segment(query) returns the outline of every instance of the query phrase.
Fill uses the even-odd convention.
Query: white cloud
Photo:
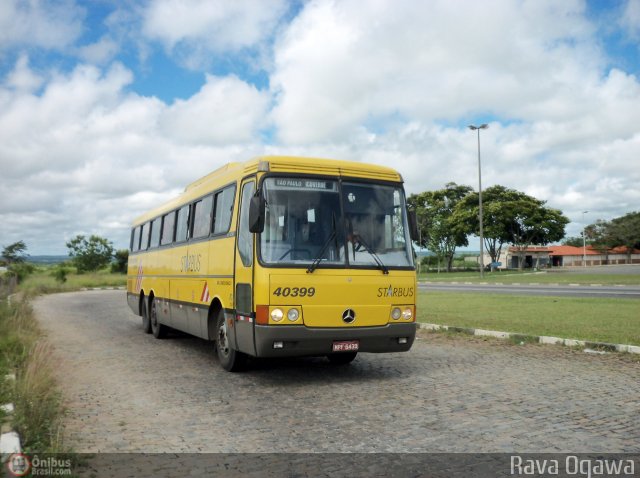
[[[79,58],[86,62],[93,64],[102,65],[106,64],[112,60],[115,57],[119,50],[119,45],[111,38],[107,36],[103,36],[101,39],[93,43],[79,48],[78,53]]]
[[[24,53],[19,56],[14,68],[7,76],[5,83],[6,87],[20,91],[32,92],[38,89],[43,83],[44,79],[29,68],[29,57]]]
[[[602,54],[590,37],[594,30],[584,18],[581,2],[515,2],[504,0],[483,3],[441,1],[422,3],[407,0],[395,2],[373,2],[365,10],[357,0],[347,0],[339,2],[323,1],[310,2],[282,36],[276,46],[272,85],[279,98],[274,117],[284,141],[311,141],[349,137],[353,127],[364,122],[375,122],[389,116],[404,116],[426,120],[444,119],[449,121],[476,112],[488,112],[513,118],[532,119],[567,116],[586,88],[575,88],[576,83],[590,85],[598,80],[598,67],[603,64]]]
[[[126,91],[133,79],[131,71],[116,63],[104,71],[94,66],[80,65],[68,73],[50,73],[39,93],[27,88],[18,89],[7,85],[0,87],[0,169],[3,173],[0,179],[0,221],[4,226],[0,234],[0,245],[24,238],[32,251],[65,253],[64,242],[78,233],[95,233],[107,235],[119,248],[127,245],[130,221],[140,213],[177,194],[187,184],[228,161],[248,158],[247,154],[257,149],[250,144],[239,146],[237,142],[250,142],[269,98],[236,78],[209,77],[201,91],[188,100],[168,105],[153,97],[143,97]],[[20,59],[7,78],[34,76],[25,59]]]
[[[286,10],[285,0],[238,0],[230,2],[225,0],[188,0],[177,2],[170,0],[152,0],[144,10],[142,32],[150,39],[160,41],[168,51],[177,53],[192,69],[211,61],[213,53],[237,52],[244,49],[256,47],[269,38],[281,17]]]
[[[76,5],[73,0],[56,0],[44,2],[37,0],[3,0],[0,4],[0,51],[16,46],[35,46],[47,49],[61,49],[70,45],[78,38],[82,30],[82,20],[84,16],[84,10]]]
[[[640,39],[640,3],[636,0],[627,0],[627,2],[620,19],[620,23],[632,40],[636,40]]]
[[[178,100],[165,111],[161,119],[161,127],[164,132],[177,140],[193,143],[208,144],[225,144],[251,141],[264,120],[270,98],[267,93],[259,91],[254,87],[234,77],[221,78],[208,75],[205,83],[200,91],[187,100]]]

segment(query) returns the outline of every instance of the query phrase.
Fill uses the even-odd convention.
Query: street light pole
[[[583,267],[586,267],[586,233],[585,218],[585,214],[589,212],[590,211],[583,211],[582,213],[583,227],[583,234],[582,232],[583,238]]]
[[[479,188],[479,222],[480,244],[480,277],[484,278],[484,255],[483,232],[483,215],[482,192],[481,167],[480,142],[480,130],[489,128],[487,124],[483,124],[479,126],[471,125],[467,127],[473,131],[477,131],[478,157],[478,166]]]

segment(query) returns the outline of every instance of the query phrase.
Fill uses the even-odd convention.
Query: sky
[[[0,247],[24,239],[30,255],[67,254],[66,242],[79,234],[97,234],[112,240],[116,248],[127,248],[131,221],[139,214],[179,194],[187,184],[226,163],[266,154],[287,154],[352,160],[392,166],[402,174],[408,194],[443,188],[448,181],[478,187],[477,135],[466,126],[488,123],[481,133],[482,188],[497,184],[523,191],[562,211],[571,221],[566,234],[578,236],[584,225],[640,209],[640,0],[424,0],[321,0],[317,1],[255,0],[1,0],[0,5]]]

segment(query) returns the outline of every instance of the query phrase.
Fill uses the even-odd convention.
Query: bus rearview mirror
[[[251,197],[249,211],[249,229],[251,233],[262,233],[264,229],[265,217],[265,200],[260,191],[258,190],[256,194]]]
[[[410,237],[412,241],[419,241],[419,235],[417,223],[417,215],[415,210],[407,210],[407,217],[408,217]]]

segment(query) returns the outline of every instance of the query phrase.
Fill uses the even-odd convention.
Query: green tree
[[[623,216],[613,219],[606,225],[604,233],[607,243],[618,246],[619,245],[625,246],[627,250],[627,262],[631,264],[631,255],[634,249],[640,249],[640,212],[630,212]]]
[[[467,236],[469,232],[465,227],[466,225],[455,220],[453,212],[457,204],[472,191],[471,187],[450,182],[442,190],[428,191],[418,194],[411,195],[408,199],[408,205],[416,211],[419,233],[419,245],[434,253],[438,258],[446,261],[447,270],[451,271],[456,248],[468,245]]]
[[[582,235],[580,236],[572,236],[565,239],[562,242],[563,245],[575,247],[583,247],[583,240]],[[587,243],[589,242],[588,240]]]
[[[68,269],[62,264],[59,264],[51,273],[51,274],[55,279],[57,282],[61,283],[61,284],[66,282],[67,280]]]
[[[524,201],[530,198],[524,193],[498,185],[490,187],[483,191],[483,234],[484,248],[490,256],[493,264],[499,262],[503,245],[512,242],[511,226],[517,213],[518,201]],[[466,228],[472,233],[479,237],[479,198],[477,192],[472,192],[459,202],[454,213],[456,221],[466,224]]]
[[[616,245],[613,241],[613,238],[609,236],[607,232],[610,226],[610,222],[598,219],[594,224],[587,225],[584,230],[585,236],[585,243],[591,246],[601,254],[605,255],[605,263],[608,263],[608,256],[610,252],[610,249]]]
[[[546,245],[564,238],[564,228],[569,221],[560,211],[546,207],[545,202],[530,196],[525,193],[499,185],[495,185],[483,191],[483,231],[484,247],[489,254],[493,264],[499,261],[503,244],[511,244],[520,252],[519,268],[524,267],[524,252],[532,244]],[[473,234],[479,235],[479,217],[478,192],[473,192],[458,203],[454,215],[457,222],[465,223]]]
[[[26,277],[35,271],[35,266],[25,262],[29,254],[26,254],[27,246],[22,240],[3,247],[2,257],[8,267],[8,274],[15,277],[18,283],[22,282]]]
[[[115,261],[111,265],[111,271],[114,273],[119,273],[126,274],[127,270],[129,251],[126,249],[122,249],[115,252],[115,257],[114,255]]]
[[[19,241],[4,247],[2,254],[2,258],[5,260],[8,265],[15,263],[24,263],[29,254],[26,254],[27,247],[23,240]]]
[[[531,197],[527,199],[516,201],[514,205],[515,214],[509,228],[511,237],[510,241],[518,252],[519,258],[519,269],[522,270],[524,266],[524,258],[526,250],[531,244],[544,245],[561,240],[565,234],[565,227],[569,223],[569,219],[559,210],[546,207],[544,202]]]
[[[69,250],[69,256],[72,257],[74,265],[77,267],[79,273],[90,271],[95,271],[105,267],[111,262],[114,252],[113,244],[106,239],[95,235],[91,235],[88,240],[84,235],[79,235],[65,244]]]
[[[9,275],[16,277],[17,283],[21,283],[24,279],[35,271],[35,267],[33,264],[25,262],[14,262],[8,266],[8,271]]]

